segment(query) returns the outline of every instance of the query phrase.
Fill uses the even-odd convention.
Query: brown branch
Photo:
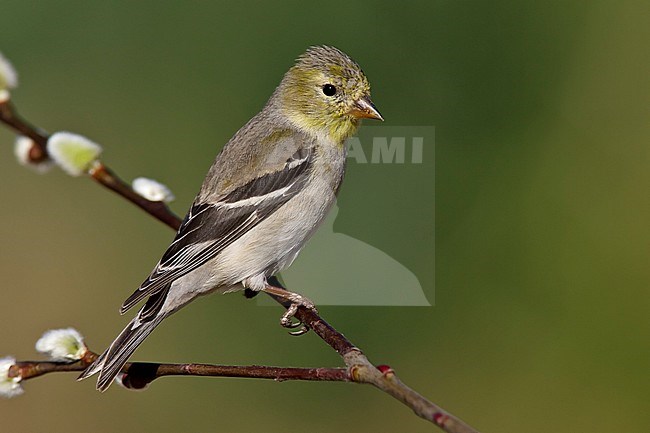
[[[417,415],[440,426],[445,432],[472,433],[476,431],[461,421],[427,400],[401,382],[390,367],[383,365],[376,367],[357,349],[350,346],[343,357],[348,368],[311,368],[260,366],[256,365],[246,366],[235,366],[191,363],[187,364],[154,363],[146,362],[129,362],[122,366],[120,379],[122,386],[131,389],[143,389],[156,379],[168,376],[191,376],[269,379],[277,381],[299,380],[304,381],[324,381],[353,382],[371,384],[411,407]],[[52,373],[65,372],[82,372],[97,358],[97,354],[88,350],[80,360],[73,362],[39,361],[18,361],[9,370],[8,376],[24,381]],[[325,326],[337,334],[327,323],[320,319]],[[342,335],[338,334],[342,340],[347,341]]]
[[[163,201],[151,201],[138,194],[126,183],[122,180],[110,169],[102,163],[94,165],[89,173],[91,177],[101,185],[109,189],[133,203],[174,230],[178,230],[181,224],[180,218],[173,213]]]
[[[256,365],[248,366],[232,366],[194,363],[184,364],[154,363],[144,362],[129,362],[122,367],[120,380],[123,386],[132,389],[143,389],[150,383],[159,378],[169,376],[191,376],[271,379],[277,381],[297,380],[310,381],[338,381],[345,382],[353,380],[346,368],[307,368],[260,366]],[[87,351],[81,359],[73,362],[51,361],[20,361],[10,367],[8,377],[13,378],[19,378],[23,381],[35,378],[47,374],[61,372],[83,372],[98,356],[95,352]]]
[[[121,179],[109,168],[100,162],[92,168],[89,173],[90,177],[101,185],[121,196],[173,229],[178,230],[181,220],[162,202],[148,200],[138,194],[125,182]],[[0,102],[0,120],[20,135],[26,136],[33,140],[35,144],[30,151],[29,156],[30,161],[34,163],[42,162],[48,159],[47,144],[49,136],[46,132],[33,126],[22,118],[18,113],[10,99]]]
[[[445,411],[401,382],[390,367],[383,365],[375,367],[363,353],[315,312],[300,306],[295,317],[314,332],[343,358],[348,369],[332,368],[299,368],[248,366],[222,366],[202,364],[179,364],[127,363],[122,370],[127,380],[127,386],[142,387],[159,377],[172,375],[241,377],[262,378],[280,380],[324,380],[347,381],[370,384],[390,395],[412,409],[417,415],[450,433],[477,433],[477,431],[458,418]],[[103,186],[125,198],[177,231],[181,221],[162,203],[147,200],[137,194],[105,165],[99,163],[90,172],[91,177]],[[33,139],[37,145],[30,153],[30,158],[35,162],[47,159],[47,135],[20,118],[10,101],[0,102],[0,120],[19,133]],[[19,362],[10,370],[10,374],[20,374],[23,379],[57,371],[81,371],[93,361],[83,359],[75,363],[35,362]],[[286,308],[289,304],[281,297],[271,296]]]

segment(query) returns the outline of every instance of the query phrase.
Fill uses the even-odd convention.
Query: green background
[[[435,265],[435,307],[323,307],[320,313],[379,363],[390,364],[406,383],[484,432],[648,431],[649,363],[650,131],[650,4],[646,1],[476,1],[275,3],[30,1],[4,0],[0,6],[0,49],[14,64],[22,78],[13,100],[29,119],[49,131],[71,130],[104,144],[104,161],[127,180],[143,174],[168,184],[177,195],[174,211],[185,212],[218,148],[261,107],[295,57],[311,44],[329,43],[345,50],[361,64],[373,84],[373,98],[390,126],[436,125],[436,159],[425,148],[424,165],[352,165],[343,188],[336,229],[383,250],[418,274],[429,298],[433,294]],[[14,163],[11,133],[1,128],[0,263],[2,310],[0,353],[34,359],[33,343],[45,329],[72,325],[86,335],[90,347],[100,351],[126,323],[116,310],[153,266],[173,235],[167,228],[87,179],[73,179],[57,171],[41,177]],[[22,397],[0,402],[0,430],[14,433],[105,432],[268,432],[303,431],[420,432],[436,430],[399,403],[370,387],[332,383],[280,383],[240,379],[174,378],[160,380],[141,394],[113,387],[105,394],[96,393],[92,382],[76,383],[74,375],[59,373],[28,382]],[[276,324],[281,311],[233,296],[211,296],[186,308],[160,327],[134,356],[141,360],[320,366],[339,365],[338,357],[313,335],[292,339]],[[333,284],[346,285],[345,275],[327,275]],[[435,189],[425,182],[435,165]]]

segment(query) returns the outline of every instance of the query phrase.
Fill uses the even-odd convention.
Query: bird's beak
[[[379,120],[383,121],[383,118],[368,96],[364,96],[356,100],[352,109],[350,112],[351,115],[357,118],[366,118]]]

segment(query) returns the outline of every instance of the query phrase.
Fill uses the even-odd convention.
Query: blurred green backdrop
[[[423,172],[433,173],[434,162],[426,148],[423,166],[352,165],[342,191],[336,229],[388,252],[420,276],[431,300],[435,241],[435,307],[324,307],[320,312],[378,363],[391,364],[407,383],[484,432],[609,431],[646,432],[650,426],[648,364],[649,359],[650,147],[650,4],[646,1],[469,1],[280,3],[24,1],[3,0],[0,9],[0,49],[17,67],[22,82],[13,99],[26,117],[49,131],[72,130],[104,144],[104,160],[127,180],[143,174],[169,184],[178,197],[173,209],[184,213],[219,147],[262,106],[294,58],[310,44],[328,43],[339,47],[357,59],[371,79],[374,98],[390,126],[436,125],[435,226],[433,220],[434,200],[418,182]],[[173,235],[166,227],[89,181],[54,172],[41,177],[14,163],[11,132],[0,128],[0,222],[0,268],[3,311],[0,353],[34,359],[33,343],[46,328],[76,326],[96,351],[104,348],[126,322],[116,309],[156,262]],[[60,433],[83,428],[97,432],[305,431],[420,432],[436,430],[398,403],[371,388],[344,384],[278,383],[250,380],[186,378],[161,380],[141,394],[114,387],[101,396],[90,382],[76,384],[74,375],[59,374],[28,382],[23,397],[0,402],[1,430],[14,433]],[[183,310],[151,336],[134,357],[142,360],[299,365],[338,365],[339,359],[313,335],[292,339],[277,325],[280,309],[257,306],[234,295],[209,297]],[[345,284],[345,276],[330,275],[333,284]]]

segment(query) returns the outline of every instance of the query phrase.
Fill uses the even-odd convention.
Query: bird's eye
[[[324,94],[327,96],[333,96],[336,94],[337,90],[335,86],[331,84],[325,84],[322,89]]]

